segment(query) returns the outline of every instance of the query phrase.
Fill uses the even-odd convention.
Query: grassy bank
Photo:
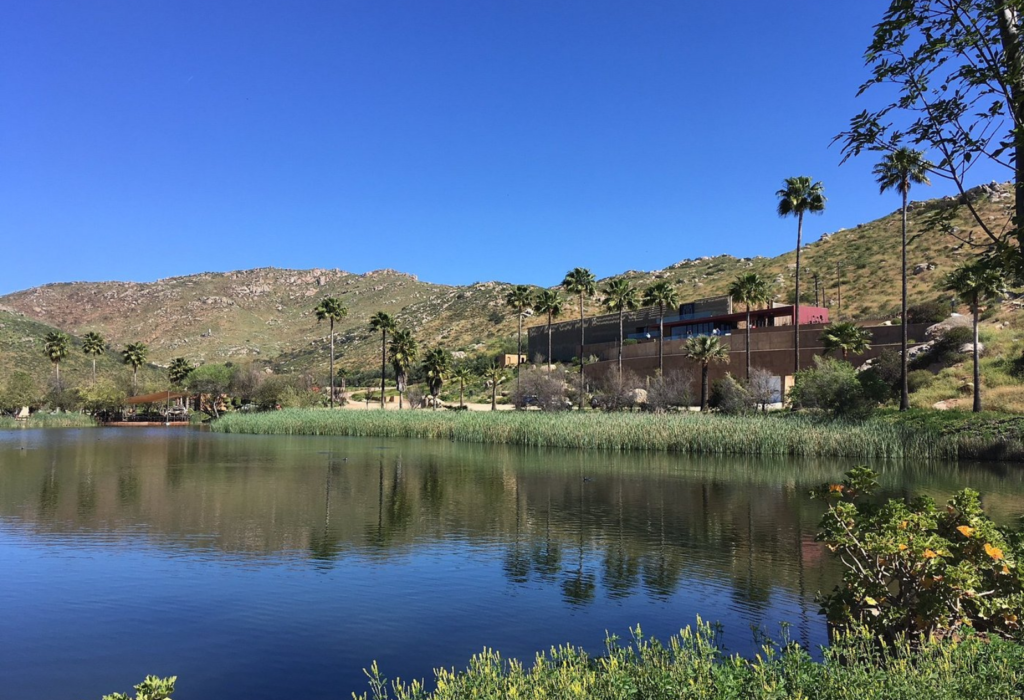
[[[1023,459],[1024,449],[1021,442],[977,431],[957,432],[919,420],[886,414],[865,422],[831,421],[793,414],[740,417],[688,414],[581,413],[404,411],[337,411],[293,409],[259,414],[230,414],[213,423],[213,430],[227,433],[425,438],[437,438],[462,442],[510,444],[544,447],[684,452],[694,454],[738,454],[809,457],[950,459],[965,458]]]
[[[905,645],[883,656],[869,638],[842,638],[823,651],[823,661],[815,662],[800,646],[768,647],[752,660],[723,655],[709,627],[700,627],[694,632],[688,628],[664,645],[643,639],[627,649],[610,643],[607,654],[595,658],[572,646],[553,649],[549,655],[538,655],[531,667],[503,659],[490,650],[474,657],[464,672],[436,670],[436,689],[429,693],[420,683],[386,683],[375,665],[370,672],[371,691],[361,700],[454,700],[464,698],[589,698],[594,700],[749,699],[813,698],[817,700],[876,700],[898,698],[905,700],[975,700],[1019,697],[1024,687],[1024,646],[1014,642],[969,638],[961,642],[931,642],[914,651]]]
[[[65,413],[55,414],[37,413],[24,420],[18,420],[8,417],[0,417],[0,429],[29,428],[62,428],[66,427],[77,428],[94,427],[99,424],[90,416],[76,413]]]

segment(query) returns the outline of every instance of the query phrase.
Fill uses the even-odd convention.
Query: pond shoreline
[[[212,430],[223,433],[281,435],[322,435],[443,439],[449,441],[617,451],[659,451],[692,454],[728,454],[879,459],[1024,461],[1024,443],[1004,432],[980,429],[980,424],[951,430],[952,419],[884,414],[863,422],[828,420],[802,415],[732,416],[689,414],[654,414],[579,412],[549,413],[530,411],[479,413],[419,410],[403,412],[375,411],[332,411],[320,409],[287,409],[268,413],[226,415],[211,424]]]

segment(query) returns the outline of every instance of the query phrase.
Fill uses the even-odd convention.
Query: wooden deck
[[[187,421],[172,421],[168,423],[162,422],[128,421],[115,421],[113,422],[105,422],[101,424],[104,427],[189,427],[191,424]]]

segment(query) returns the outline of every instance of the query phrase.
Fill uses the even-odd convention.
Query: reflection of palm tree
[[[511,582],[519,584],[527,583],[529,579],[530,567],[529,557],[525,556],[521,546],[521,515],[518,473],[515,478],[514,498],[515,502],[515,529],[513,546],[507,551],[503,565],[506,575]]]
[[[660,525],[658,549],[656,560],[652,563],[649,558],[643,567],[643,581],[645,589],[652,595],[662,598],[668,598],[675,592],[680,576],[679,568],[672,565],[666,552],[665,515],[664,493],[663,490],[660,494],[659,521]]]
[[[322,562],[331,562],[337,558],[341,550],[340,538],[334,535],[330,529],[331,507],[331,489],[332,465],[328,464],[326,472],[325,497],[325,511],[323,528],[319,535],[315,532],[311,533],[310,544],[310,552],[313,559]],[[317,568],[330,569],[330,565]]]
[[[584,489],[581,482],[578,526],[579,538],[577,567],[572,575],[564,580],[561,586],[564,599],[571,605],[584,605],[592,601],[595,595],[595,578],[592,573],[584,571],[583,565],[584,561]]]
[[[611,597],[620,598],[628,596],[636,585],[639,575],[639,561],[627,552],[624,546],[624,519],[622,489],[622,483],[620,479],[618,486],[618,535],[616,545],[613,551],[607,552],[605,560],[605,581]]]

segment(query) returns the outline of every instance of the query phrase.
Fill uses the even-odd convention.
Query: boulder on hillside
[[[972,319],[968,316],[954,313],[947,319],[931,326],[925,331],[926,336],[930,338],[935,338],[940,337],[953,328],[960,327],[972,327]]]

